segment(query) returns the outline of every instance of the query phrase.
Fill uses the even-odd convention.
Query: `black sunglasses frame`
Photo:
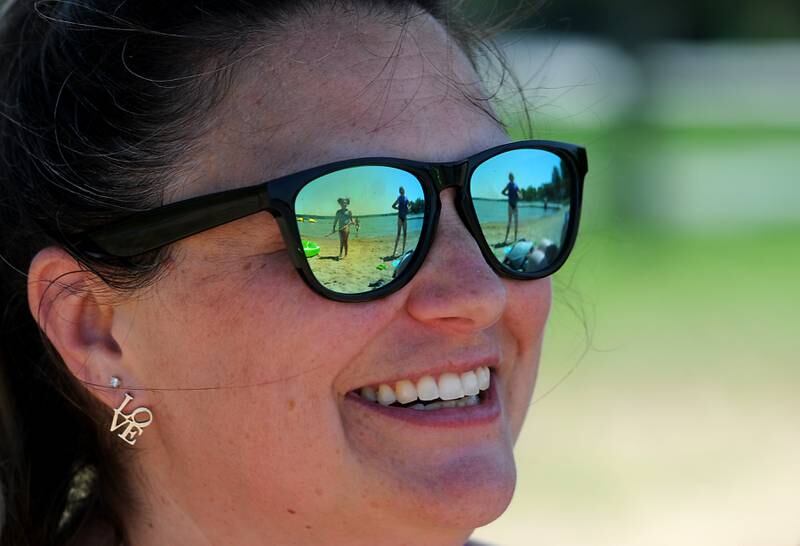
[[[249,186],[196,197],[138,213],[86,233],[75,243],[76,250],[95,257],[129,258],[155,250],[185,238],[262,211],[270,212],[277,221],[291,261],[309,287],[326,298],[341,302],[365,302],[387,296],[403,288],[420,268],[433,243],[441,209],[440,192],[448,188],[457,188],[456,210],[470,233],[479,246],[485,260],[496,273],[507,278],[526,280],[543,278],[553,274],[564,264],[574,245],[579,227],[584,180],[589,168],[585,147],[553,141],[528,140],[514,142],[489,149],[458,162],[432,163],[392,158],[360,158],[327,164]],[[342,169],[360,166],[385,166],[403,170],[415,176],[423,188],[425,208],[419,246],[415,250],[407,267],[392,281],[369,292],[354,294],[344,294],[329,290],[316,279],[305,256],[294,210],[295,199],[304,186],[320,177]],[[475,170],[486,161],[502,153],[519,149],[532,149],[550,152],[561,158],[574,180],[567,231],[557,258],[544,269],[533,273],[520,273],[505,267],[496,258],[484,236],[470,197],[470,181]]]

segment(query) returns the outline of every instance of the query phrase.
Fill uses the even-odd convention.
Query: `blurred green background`
[[[517,449],[520,482],[509,511],[496,522],[477,531],[476,538],[498,545],[720,545],[797,546],[800,542],[800,364],[800,287],[800,6],[797,2],[625,1],[566,0],[541,5],[533,16],[512,11],[518,2],[466,2],[474,17],[507,17],[513,28],[498,37],[532,107],[533,137],[577,142],[588,147],[590,162],[580,239],[570,262],[555,280],[555,301],[533,405]],[[509,91],[499,99],[507,119],[522,120],[519,103]]]

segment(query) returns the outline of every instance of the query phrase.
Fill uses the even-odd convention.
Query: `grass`
[[[590,232],[583,234],[572,261],[556,278],[557,296],[553,322],[563,327],[551,327],[551,343],[562,353],[583,327],[571,307],[585,314],[595,350],[608,351],[630,345],[646,345],[661,352],[648,360],[655,363],[668,359],[673,367],[697,366],[696,359],[735,352],[739,361],[745,356],[767,358],[771,367],[795,368],[794,339],[797,305],[800,300],[800,286],[796,281],[800,265],[799,226],[707,236],[683,234],[673,235],[639,230]],[[710,371],[718,371],[719,358],[703,364]]]
[[[797,324],[800,225],[706,237],[644,230],[608,230],[584,233],[573,260],[557,277],[555,305],[548,332],[537,393],[516,451],[520,476],[517,495],[507,514],[475,535],[486,542],[507,545],[602,545],[701,544],[708,546],[739,544],[796,545],[800,540],[800,526],[793,507],[800,505],[800,436],[796,431],[796,417],[800,411]]]

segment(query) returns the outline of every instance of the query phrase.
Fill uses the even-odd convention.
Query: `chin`
[[[474,529],[492,522],[505,512],[512,499],[516,483],[516,469],[511,451],[503,454],[486,454],[491,457],[470,455],[437,468],[431,473],[423,493],[407,491],[412,495],[416,517],[432,526],[454,529],[462,529],[470,532]]]

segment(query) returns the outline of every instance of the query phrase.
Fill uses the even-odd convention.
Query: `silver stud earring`
[[[119,388],[121,384],[121,380],[117,377],[113,375],[110,379],[109,383],[111,387],[115,389]]]

